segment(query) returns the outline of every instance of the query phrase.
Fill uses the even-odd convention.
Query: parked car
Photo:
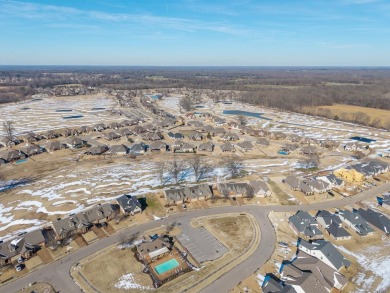
[[[24,265],[22,264],[18,264],[15,266],[15,270],[18,272],[21,271],[24,267]]]
[[[21,264],[26,260],[22,257],[21,257],[17,259],[17,261],[20,265]]]

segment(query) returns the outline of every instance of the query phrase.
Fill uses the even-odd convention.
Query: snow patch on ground
[[[389,292],[390,286],[390,254],[383,254],[384,249],[385,250],[389,251],[390,247],[390,240],[388,239],[382,241],[382,246],[374,246],[367,248],[360,252],[352,252],[342,246],[336,246],[340,251],[356,259],[358,263],[363,269],[365,271],[359,271],[352,280],[358,287],[355,292]],[[372,288],[373,284],[377,278],[382,279],[377,288]],[[373,276],[367,277],[366,271],[371,271]]]
[[[153,288],[140,285],[136,283],[135,284],[135,279],[133,274],[131,273],[121,276],[118,281],[114,286],[118,289],[123,289],[128,290],[133,289],[152,290],[153,290]]]

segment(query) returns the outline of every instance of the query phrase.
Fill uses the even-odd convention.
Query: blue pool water
[[[155,100],[158,100],[162,98],[162,96],[158,95],[152,95],[151,98]]]
[[[160,275],[179,266],[179,264],[177,260],[175,259],[170,259],[170,260],[165,262],[158,265],[154,268],[156,272]]]
[[[19,164],[27,161],[27,157],[26,159],[22,159],[15,161],[15,164]]]
[[[223,114],[228,115],[241,115],[249,117],[253,117],[266,120],[272,120],[272,119],[261,116],[264,114],[262,113],[258,113],[245,111],[237,110],[225,110],[224,109]]]
[[[288,155],[288,153],[284,151],[278,151],[278,154],[287,155]]]
[[[72,115],[74,116],[69,116],[61,117],[64,119],[78,119],[83,117],[83,115]]]
[[[353,137],[352,137],[349,139],[356,140],[362,142],[368,143],[375,142],[376,140],[363,137],[355,136]]]

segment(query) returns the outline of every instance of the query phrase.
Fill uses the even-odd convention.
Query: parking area
[[[229,250],[216,238],[206,229],[202,227],[198,228],[194,228],[188,223],[181,223],[180,227],[182,231],[177,237],[182,244],[192,255],[196,260],[200,263],[207,261],[211,261],[217,259],[226,253]]]

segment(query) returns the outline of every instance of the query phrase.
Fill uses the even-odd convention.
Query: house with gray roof
[[[127,154],[129,149],[126,145],[122,144],[118,145],[114,145],[110,146],[109,153],[112,155],[125,155]]]
[[[256,196],[261,197],[270,196],[271,192],[268,187],[266,183],[262,181],[251,181],[247,182],[232,182],[218,183],[217,188],[220,194],[223,196],[227,195],[233,197],[251,197]]]
[[[145,153],[146,151],[146,145],[142,142],[140,143],[134,144],[130,146],[129,151],[130,154],[136,155],[140,155]]]
[[[117,198],[116,197],[116,202],[119,204],[121,213],[125,215],[133,215],[142,212],[141,205],[136,196],[134,196],[127,194],[125,194],[121,196]]]
[[[168,137],[175,140],[179,140],[184,139],[184,135],[178,132],[177,133],[169,132],[168,133]]]
[[[285,262],[281,272],[281,277],[284,282],[293,286],[299,292],[306,292],[310,293],[315,292],[331,292],[333,288],[340,290],[342,290],[348,282],[347,278],[346,278],[336,270],[332,268],[317,258],[310,255],[302,251],[299,251],[295,259],[290,262]],[[309,273],[312,275],[307,275],[304,273]]]
[[[290,188],[290,189],[295,190],[300,190],[300,181],[297,177],[293,176],[289,176],[282,180],[283,183],[287,184]]]
[[[204,183],[205,184],[188,185],[180,186],[169,188],[163,190],[166,200],[171,204],[179,204],[188,201],[206,199],[212,197],[213,193],[211,188],[208,184]]]
[[[133,134],[133,132],[128,128],[122,128],[117,131],[121,136],[128,136]]]
[[[252,142],[248,141],[241,141],[243,142],[238,142],[237,145],[241,150],[245,152],[253,150],[254,146],[253,146]]]
[[[210,141],[203,143],[198,146],[197,150],[203,152],[212,152],[214,151],[214,147],[215,147],[213,143]]]
[[[113,140],[118,139],[122,136],[121,135],[115,132],[111,131],[112,132],[103,133],[103,137],[108,140],[110,141]]]
[[[56,131],[52,130],[48,130],[41,134],[42,137],[46,139],[51,139],[58,138],[59,136],[59,135]]]
[[[81,212],[80,214],[76,214],[62,219],[60,218],[52,222],[53,229],[55,233],[57,240],[61,240],[66,239],[72,236],[77,234],[81,234],[85,233],[91,228],[92,224],[88,222],[85,216]]]
[[[218,128],[214,128],[212,132],[212,133],[214,136],[218,135],[222,135],[226,133],[226,130],[224,128],[220,127]]]
[[[281,132],[271,132],[270,134],[270,138],[272,139],[279,140],[284,139],[288,136],[285,133]]]
[[[233,133],[226,133],[222,135],[221,138],[222,140],[229,141],[234,141],[239,140],[239,136],[237,134]]]
[[[98,204],[94,206],[93,207],[83,211],[82,213],[88,222],[94,224],[112,220],[112,219],[116,218],[119,213],[120,207],[116,204],[105,203],[103,204]]]
[[[300,149],[300,153],[303,155],[314,155],[319,153],[318,149],[314,146],[310,145],[306,145],[308,146],[305,146]]]
[[[306,137],[302,139],[300,143],[306,145],[318,145],[319,143],[319,141],[315,139],[307,137]]]
[[[21,143],[21,142],[17,137],[13,136],[5,136],[0,138],[0,145],[4,147],[12,147],[16,145]]]
[[[71,137],[64,142],[67,147],[72,148],[79,148],[84,146],[88,143],[86,141],[78,137]]]
[[[85,152],[86,155],[101,155],[105,153],[109,150],[109,147],[106,145],[100,145],[98,146],[94,146],[90,148],[90,149]]]
[[[167,150],[167,144],[165,142],[161,141],[156,141],[152,142],[149,146],[149,151],[154,152],[159,152]]]
[[[262,137],[261,137],[256,140],[256,144],[264,147],[269,146],[270,143],[269,142],[266,138]]]
[[[334,270],[339,271],[343,268],[348,268],[352,263],[344,257],[337,249],[332,243],[324,240],[318,240],[309,242],[301,239],[298,246],[299,250],[304,252],[309,255],[315,257],[323,262],[327,265],[334,269]]]
[[[368,223],[382,231],[387,235],[389,235],[390,233],[390,219],[386,216],[383,214],[373,210],[369,208],[365,210],[361,208],[357,210],[357,213],[368,222]]]
[[[15,238],[5,241],[0,241],[0,268],[6,265],[10,264],[20,257],[27,259],[29,258],[45,244],[45,239],[41,229],[37,229],[32,231],[25,233],[20,234]]]
[[[330,188],[336,187],[337,188],[343,187],[345,184],[345,182],[341,179],[337,177],[333,174],[331,174],[324,176],[320,176],[316,177],[317,180],[321,180],[327,182],[330,186]]]
[[[43,152],[42,148],[36,145],[28,145],[21,147],[20,150],[23,153],[27,156],[32,156],[40,154]]]
[[[59,150],[66,148],[66,145],[63,143],[59,141],[52,141],[48,143],[45,146],[46,151],[50,151],[51,152]]]
[[[337,213],[338,217],[349,227],[350,227],[357,233],[361,236],[373,235],[374,231],[370,226],[369,226],[367,222],[359,213],[351,211],[345,210],[339,210]]]
[[[8,150],[4,150],[0,151],[0,159],[2,159],[7,162],[12,162],[20,159],[25,158],[25,154],[17,150],[10,149]]]
[[[323,193],[331,189],[330,186],[330,184],[325,181],[323,181],[320,179],[305,179],[301,181],[310,187],[311,190],[318,193]]]
[[[227,143],[222,144],[219,146],[222,152],[235,152],[235,149],[233,144],[229,142],[225,142]]]
[[[147,133],[142,136],[144,140],[151,141],[157,141],[162,139],[163,137],[161,133],[149,132]]]
[[[28,132],[27,134],[23,136],[23,140],[28,143],[33,143],[38,141],[42,139],[43,138],[39,135],[33,132]]]
[[[286,284],[282,281],[278,279],[273,275],[267,274],[265,278],[261,288],[263,293],[297,293],[297,291],[295,291],[291,285]]]
[[[326,229],[326,230],[331,237],[335,240],[347,240],[352,238],[351,234],[345,229],[342,226],[342,221],[337,215],[333,214],[326,210],[322,210],[317,213],[316,218],[317,222],[319,223],[322,228]]]
[[[371,178],[372,177],[389,171],[389,164],[379,160],[374,160],[370,159],[372,160],[366,160],[360,163],[354,164],[350,166],[347,167],[347,169],[353,169],[362,174],[367,178]]]
[[[290,225],[297,234],[298,235],[306,239],[321,239],[323,238],[323,234],[318,228],[318,224],[314,217],[312,217],[309,213],[300,210],[294,215],[289,218],[289,221]]]
[[[177,141],[176,140],[172,146],[173,151],[176,153],[194,153],[196,148],[192,145],[186,142],[185,142],[178,140]]]
[[[296,143],[301,141],[302,140],[301,136],[300,136],[296,134],[289,134],[291,135],[287,135],[286,140],[287,141],[288,141]]]
[[[104,130],[108,127],[103,123],[96,123],[98,124],[94,124],[93,127],[93,131],[99,131],[99,132]]]
[[[187,124],[189,126],[197,127],[198,128],[202,128],[204,126],[202,122],[195,120],[190,120],[192,121],[188,121]]]

